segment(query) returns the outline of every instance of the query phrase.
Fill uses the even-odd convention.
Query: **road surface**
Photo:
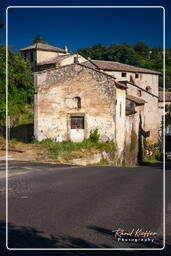
[[[8,207],[8,248],[94,248],[98,249],[103,248],[163,248],[163,171],[160,165],[138,167],[134,168],[97,167],[93,166],[86,167],[36,163],[17,161],[9,161]],[[129,231],[140,229],[144,231],[148,230],[158,233],[153,242],[119,242],[112,231],[119,228]],[[171,208],[170,189],[169,185],[171,178],[171,170],[166,170],[166,191],[167,195],[166,200],[167,238],[167,245],[169,247],[171,230]],[[1,206],[5,209],[5,180],[3,172],[5,162],[2,161],[0,176]],[[5,214],[1,211],[1,221],[2,233],[5,229]]]

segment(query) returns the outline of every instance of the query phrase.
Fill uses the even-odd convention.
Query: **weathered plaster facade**
[[[76,64],[74,64],[69,66],[63,67],[57,70],[50,70],[46,72],[40,72],[35,74],[35,79],[37,80],[36,91],[36,104],[37,108],[35,110],[37,114],[36,119],[37,126],[35,130],[35,136],[40,140],[47,137],[55,138],[59,136],[64,140],[71,138],[71,130],[70,119],[71,115],[77,116],[84,116],[85,120],[84,138],[88,137],[91,130],[98,128],[102,139],[105,138],[112,140],[114,139],[115,129],[115,109],[116,89],[114,85],[114,80],[98,72],[86,68]],[[74,101],[75,97],[81,97],[81,108],[77,108]]]
[[[159,77],[157,74],[143,73],[128,72],[114,71],[104,71],[107,73],[114,76],[114,78],[115,76],[117,81],[127,81],[131,82],[131,81],[145,90],[149,89],[147,88],[149,87],[152,89],[149,91],[158,97],[158,91]],[[126,73],[126,77],[122,77],[122,73]],[[138,78],[136,78],[136,75],[138,75]],[[136,96],[138,96],[137,93]]]
[[[154,143],[155,143],[158,141],[160,128],[160,120],[158,104],[158,97],[154,95],[147,92],[145,91],[147,90],[141,90],[141,98],[146,102],[144,106],[144,127],[143,127],[145,131],[150,131],[150,137],[148,138],[149,142]],[[128,88],[127,90],[128,94],[132,95],[137,97],[137,90],[139,90],[140,89],[136,86],[132,84],[127,83]]]
[[[52,51],[48,51],[38,50],[36,52],[36,64],[38,64],[45,61],[53,59],[56,57],[63,55],[65,55],[65,53],[61,53]]]
[[[126,117],[125,113],[126,107],[126,90],[123,89],[123,90],[117,88],[116,91],[116,122],[115,120],[116,126],[116,136],[117,148],[119,152],[122,152],[124,148],[125,138],[125,123]]]

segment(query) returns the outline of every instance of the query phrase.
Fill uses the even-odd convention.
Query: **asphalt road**
[[[161,248],[163,244],[163,171],[161,167],[157,165],[132,168],[91,167],[70,166],[10,161],[9,166],[8,205],[9,236],[8,245],[11,248],[101,248]],[[139,242],[118,242],[111,230],[115,230],[119,228],[129,231],[136,229],[149,230],[157,233],[153,243]],[[171,209],[170,188],[167,184],[170,184],[171,178],[171,172],[169,167],[166,171],[166,203],[167,237],[167,246],[169,247],[171,243]],[[5,176],[0,174],[1,209],[5,207]],[[5,233],[5,213],[1,210],[1,231]],[[3,172],[5,162],[1,162],[1,173]]]

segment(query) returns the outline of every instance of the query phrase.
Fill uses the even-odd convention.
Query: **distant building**
[[[171,92],[169,91],[159,91],[159,108],[160,118],[161,126],[163,126],[163,122],[164,116],[167,112],[165,110],[165,106],[170,105],[171,105]],[[169,136],[171,136],[171,125],[167,125],[167,126],[165,130],[165,134]]]

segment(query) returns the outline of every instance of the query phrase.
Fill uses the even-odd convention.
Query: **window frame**
[[[84,115],[71,115],[70,118],[70,128],[73,129],[85,129],[85,119]]]
[[[81,97],[77,96],[73,99],[76,101],[77,105],[76,109],[77,107],[77,109],[81,109]]]
[[[139,89],[137,91],[137,96],[140,97],[142,96],[142,91],[143,90]]]

